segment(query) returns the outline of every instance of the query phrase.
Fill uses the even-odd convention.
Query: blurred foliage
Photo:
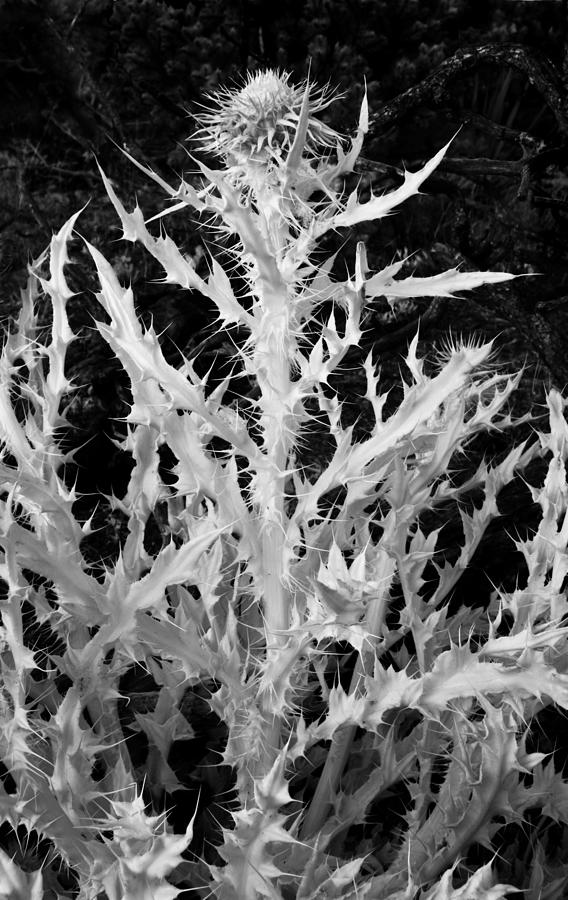
[[[128,147],[138,158],[166,171],[191,168],[183,142],[195,128],[191,116],[207,92],[242,75],[245,70],[268,66],[284,67],[300,79],[309,71],[316,81],[333,83],[344,96],[333,108],[334,125],[352,131],[365,79],[371,111],[425,77],[460,47],[494,42],[513,41],[540,48],[555,60],[562,54],[561,3],[541,1],[537,18],[530,4],[505,0],[400,0],[292,0],[279,6],[258,0],[209,0],[197,3],[158,0],[4,0],[0,4],[0,68],[4,89],[0,95],[0,126],[2,158],[2,186],[10,199],[9,210],[29,219],[28,237],[45,242],[65,211],[75,210],[81,201],[101,194],[92,151],[120,182],[125,193],[142,182],[114,149],[112,141]],[[508,121],[518,105],[515,124],[527,128],[537,112],[539,95],[519,98],[528,85],[506,80],[508,73],[477,73],[458,86],[464,106]],[[427,152],[440,138],[440,124],[431,117],[428,127],[415,128],[415,121],[378,138],[371,147],[381,161],[399,161],[401,154]],[[94,218],[105,214],[98,208]]]
[[[352,265],[353,242],[366,238],[372,268],[409,255],[407,269],[425,275],[456,265],[546,276],[519,280],[508,290],[477,293],[455,303],[422,301],[399,308],[394,316],[385,302],[375,304],[367,319],[367,342],[390,352],[394,366],[420,315],[423,339],[436,340],[449,329],[502,336],[503,355],[517,366],[526,359],[539,370],[539,379],[565,387],[568,369],[560,339],[566,328],[566,217],[568,209],[567,128],[529,69],[488,56],[470,66],[460,66],[417,102],[412,93],[465,47],[521,45],[562,81],[565,65],[564,3],[543,0],[536,5],[518,0],[294,0],[279,4],[255,0],[0,0],[0,194],[0,268],[3,278],[2,317],[15,313],[29,253],[36,257],[68,216],[85,206],[76,228],[111,259],[121,278],[132,283],[141,315],[163,334],[164,351],[175,360],[177,347],[192,348],[205,336],[212,316],[203,297],[161,284],[161,273],[140,249],[122,241],[115,214],[104,193],[96,165],[98,159],[129,209],[137,201],[148,218],[163,208],[164,196],[119,150],[123,147],[174,185],[180,177],[195,178],[194,115],[219,84],[236,83],[246,70],[275,66],[335,87],[341,98],[329,109],[330,123],[345,134],[354,132],[365,82],[372,116],[392,108],[392,115],[374,125],[366,144],[360,173],[347,188],[380,191],[399,183],[403,163],[412,170],[453,137],[447,162],[427,184],[425,194],[406,205],[403,213],[348,237],[337,235],[341,266]],[[91,324],[100,311],[93,295],[97,288],[79,238],[73,243],[70,281],[77,295],[69,305],[72,326],[85,337],[71,346],[70,366],[78,383],[87,386],[71,410],[88,437],[122,411],[118,371]],[[191,217],[177,213],[161,223],[184,251],[206,266],[205,233]],[[204,372],[224,351],[216,346],[201,357]],[[502,163],[497,172],[486,163]]]

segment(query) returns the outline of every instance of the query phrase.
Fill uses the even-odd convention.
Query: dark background
[[[261,67],[280,67],[302,80],[311,66],[312,79],[338,87],[343,97],[329,109],[329,122],[346,134],[354,131],[365,80],[374,121],[363,155],[372,165],[361,163],[362,181],[383,190],[399,183],[395,167],[419,165],[459,130],[445,163],[426,187],[428,196],[412,200],[399,215],[365,231],[372,265],[380,265],[398,255],[414,253],[411,266],[422,275],[459,263],[470,269],[502,269],[517,273],[542,273],[539,278],[521,279],[508,289],[485,291],[448,305],[423,301],[410,311],[459,329],[499,333],[514,359],[527,359],[545,381],[563,387],[568,381],[565,340],[568,95],[566,89],[566,2],[494,0],[314,0],[273,3],[244,0],[206,0],[194,3],[152,0],[3,0],[0,4],[0,260],[4,315],[15,312],[29,254],[37,256],[68,216],[87,203],[77,229],[107,254],[123,278],[132,280],[141,314],[151,314],[169,352],[195,341],[212,316],[203,299],[150,283],[159,276],[143,253],[117,239],[120,233],[95,165],[95,154],[130,209],[137,198],[147,216],[161,209],[165,198],[118,152],[117,143],[172,182],[195,169],[187,153],[196,149],[188,140],[196,127],[193,115],[206,94]],[[79,295],[71,305],[75,328],[84,328],[99,310],[90,293],[95,287],[79,241],[73,245],[73,284]],[[205,235],[184,213],[167,219],[167,229],[186,252],[199,254]],[[378,315],[373,341],[394,330],[387,344],[403,348],[411,326],[396,336],[405,323],[402,309],[398,324]]]

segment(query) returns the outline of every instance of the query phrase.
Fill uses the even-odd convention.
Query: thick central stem
[[[278,657],[290,624],[289,620],[291,599],[286,577],[284,552],[286,536],[285,485],[288,463],[294,432],[289,402],[292,386],[290,375],[290,362],[293,338],[290,331],[286,297],[280,284],[273,290],[268,290],[253,353],[253,367],[261,393],[258,402],[264,466],[256,475],[254,487],[254,498],[262,523],[262,564],[259,568],[260,583],[258,594],[262,599],[266,636],[266,665],[268,669]],[[260,767],[263,774],[269,769],[280,746],[281,716],[275,715],[266,698],[260,700],[261,710],[268,725]]]

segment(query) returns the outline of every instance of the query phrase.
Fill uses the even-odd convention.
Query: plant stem
[[[335,796],[338,784],[350,754],[357,728],[357,724],[347,724],[338,728],[332,736],[331,747],[326,759],[322,773],[302,826],[302,836],[305,840],[322,828],[327,818],[329,808]],[[381,635],[391,586],[396,570],[395,562],[383,551],[378,567],[380,574],[381,589],[370,604],[367,627],[369,634],[374,638],[373,659],[376,660],[376,645]],[[349,694],[355,698],[361,691],[361,683],[366,671],[370,650],[358,656],[350,684]]]
[[[258,404],[261,412],[260,424],[263,434],[263,447],[266,463],[264,470],[257,473],[255,494],[262,519],[262,583],[259,595],[262,599],[266,634],[266,666],[269,670],[273,660],[277,660],[281,646],[286,640],[285,633],[289,627],[290,593],[285,581],[284,558],[285,526],[286,518],[284,485],[294,430],[289,408],[285,405],[291,389],[289,349],[292,341],[286,307],[286,297],[282,295],[282,284],[275,284],[267,291],[263,325],[258,334],[254,352],[254,363],[260,390]],[[271,767],[280,745],[281,717],[273,713],[267,696],[261,703],[261,710],[267,723],[259,774],[265,774]],[[276,307],[275,299],[279,299],[280,309]]]

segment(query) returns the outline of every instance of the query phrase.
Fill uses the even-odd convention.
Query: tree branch
[[[524,143],[528,146],[530,145],[536,151],[540,145],[540,140],[532,136],[496,122],[479,113],[464,111],[460,116],[462,127],[471,126],[496,139],[503,142],[514,143]],[[455,121],[456,116],[456,112],[450,108],[440,110],[448,120]]]
[[[425,102],[434,107],[448,106],[448,84],[461,75],[469,72],[487,63],[511,68],[523,73],[545,101],[555,119],[561,135],[568,137],[568,124],[562,76],[550,60],[534,49],[519,44],[503,43],[460,49],[450,58],[444,61],[434,73],[385,105],[370,117],[370,132],[376,134],[381,133],[389,126]]]

